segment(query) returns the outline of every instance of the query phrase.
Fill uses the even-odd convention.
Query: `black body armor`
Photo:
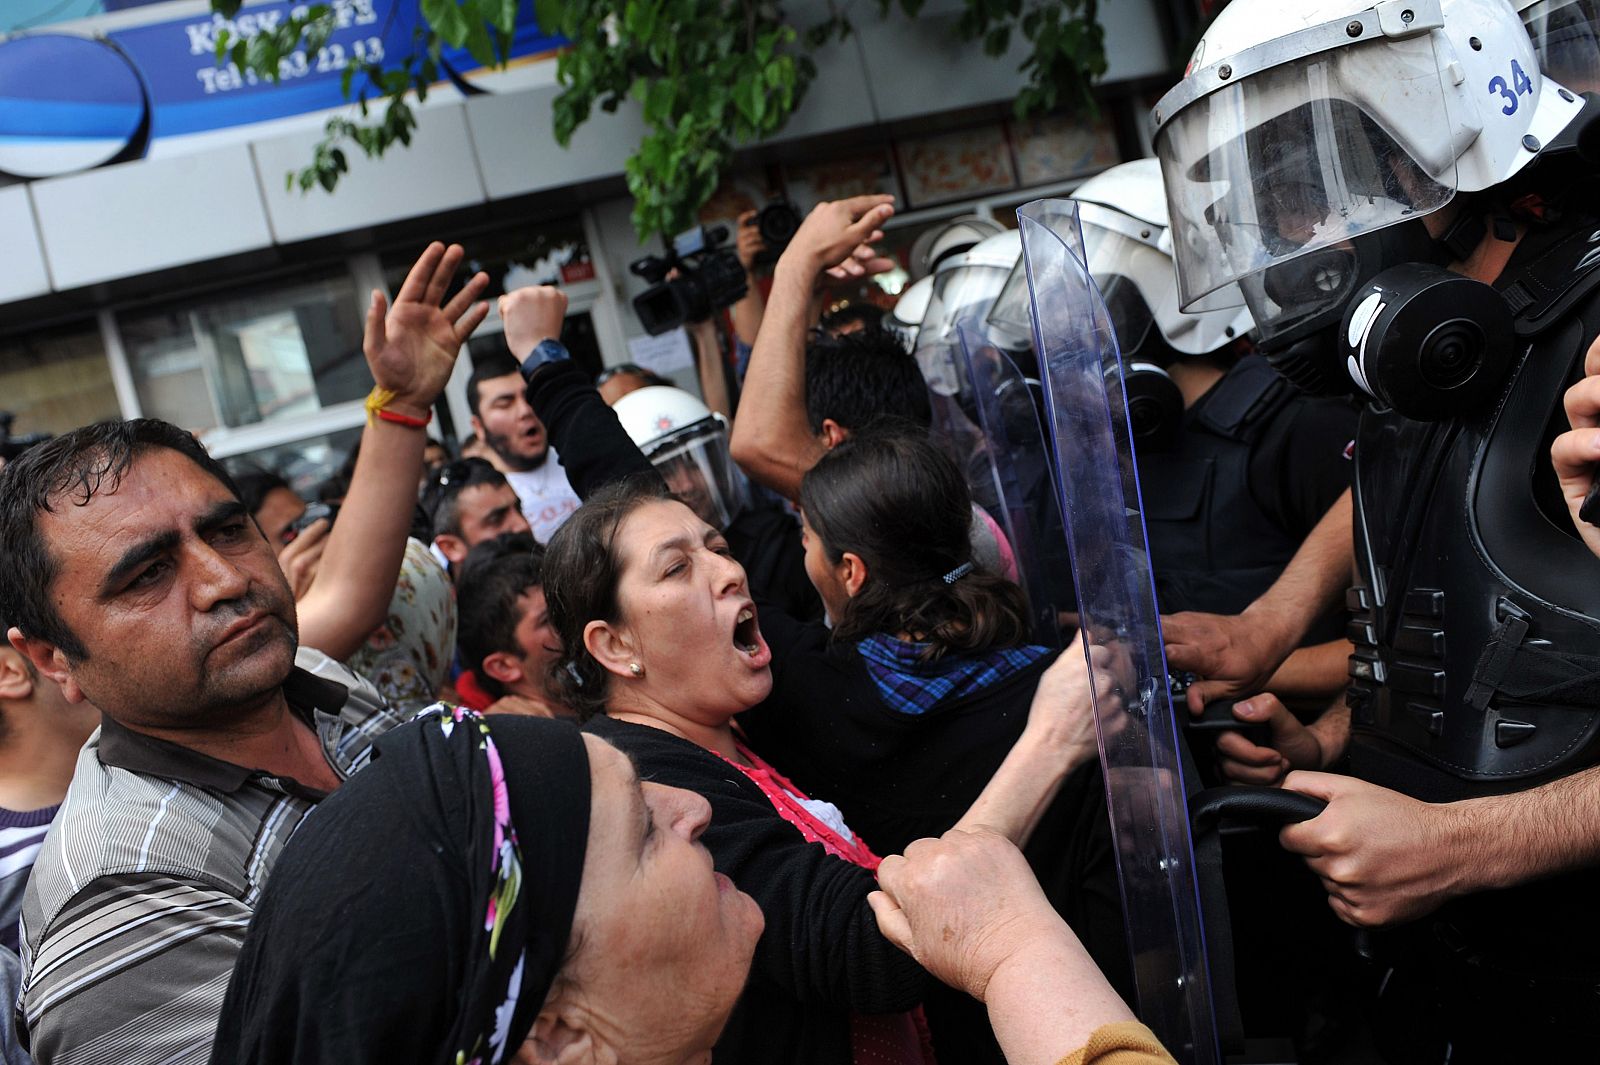
[[[1561,395],[1582,373],[1585,350],[1600,330],[1600,270],[1594,269],[1600,229],[1588,223],[1540,236],[1496,286],[1517,314],[1517,353],[1513,371],[1490,406],[1426,424],[1370,408],[1362,414],[1356,452],[1355,524],[1358,585],[1351,592],[1351,771],[1359,777],[1431,802],[1520,790],[1600,762],[1600,563],[1574,534],[1549,461],[1550,442],[1566,425]]]
[[[1249,467],[1255,447],[1272,422],[1301,395],[1259,355],[1243,358],[1184,418],[1170,450],[1138,452],[1140,492],[1159,606],[1163,613],[1193,610],[1226,614],[1237,614],[1269,588],[1300,546],[1300,539],[1282,528],[1258,503],[1249,489]]]

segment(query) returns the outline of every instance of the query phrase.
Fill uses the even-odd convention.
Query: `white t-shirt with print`
[[[523,472],[507,472],[505,476],[518,496],[524,516],[530,524],[534,536],[540,543],[547,543],[555,531],[577,509],[581,502],[569,483],[554,447],[549,447],[545,463],[535,470]]]

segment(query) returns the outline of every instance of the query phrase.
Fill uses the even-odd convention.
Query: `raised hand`
[[[377,386],[396,394],[388,407],[415,417],[425,417],[452,373],[460,347],[487,315],[488,304],[474,302],[488,284],[488,275],[480,272],[470,279],[455,296],[441,306],[450,282],[466,253],[460,245],[430,244],[412,267],[390,308],[382,292],[374,289],[367,313],[363,351]]]
[[[554,286],[542,285],[517,289],[500,297],[498,307],[504,328],[504,334],[510,353],[520,361],[528,356],[545,339],[559,339],[564,321],[568,302],[566,294]]]
[[[867,195],[818,204],[808,215],[791,240],[779,262],[780,269],[799,269],[812,278],[824,272],[844,271],[834,276],[863,276],[878,258],[869,245],[884,238],[878,227],[894,214],[893,197],[889,195]],[[893,264],[883,259],[879,270]]]

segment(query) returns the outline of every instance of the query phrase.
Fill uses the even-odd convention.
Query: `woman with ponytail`
[[[975,564],[970,543],[971,499],[965,480],[953,462],[920,431],[883,421],[836,446],[805,475],[800,492],[808,574],[824,601],[832,629],[763,612],[762,629],[773,649],[774,691],[769,699],[737,719],[749,742],[800,788],[835,803],[854,830],[879,853],[899,853],[915,839],[939,835],[958,823],[1022,737],[1040,678],[1058,658],[1058,651],[1030,643],[1025,599],[1017,585]],[[1040,812],[1024,851],[1051,902],[1080,936],[1113,983],[1127,994],[1131,986],[1102,779],[1096,759],[1074,769]],[[934,992],[924,1003],[941,1060],[1000,1061],[987,1029],[961,997]],[[1059,654],[1082,655],[1077,645]]]

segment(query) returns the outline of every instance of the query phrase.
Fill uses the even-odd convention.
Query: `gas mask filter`
[[[1130,430],[1136,450],[1141,452],[1170,450],[1175,441],[1184,413],[1183,397],[1180,390],[1165,368],[1151,362],[1131,361],[1126,364],[1123,381],[1127,403]]]
[[[1358,391],[1342,352],[1339,326],[1369,281],[1389,263],[1445,263],[1452,256],[1434,241],[1420,220],[1412,220],[1286,261],[1240,283],[1263,334],[1259,347],[1276,371],[1306,393],[1314,395],[1347,395]]]
[[[1435,422],[1479,409],[1502,385],[1514,357],[1515,341],[1512,312],[1499,293],[1485,284],[1426,263],[1410,263],[1386,268],[1361,287],[1351,301],[1338,335],[1339,350],[1351,380],[1365,393],[1407,418]]]

